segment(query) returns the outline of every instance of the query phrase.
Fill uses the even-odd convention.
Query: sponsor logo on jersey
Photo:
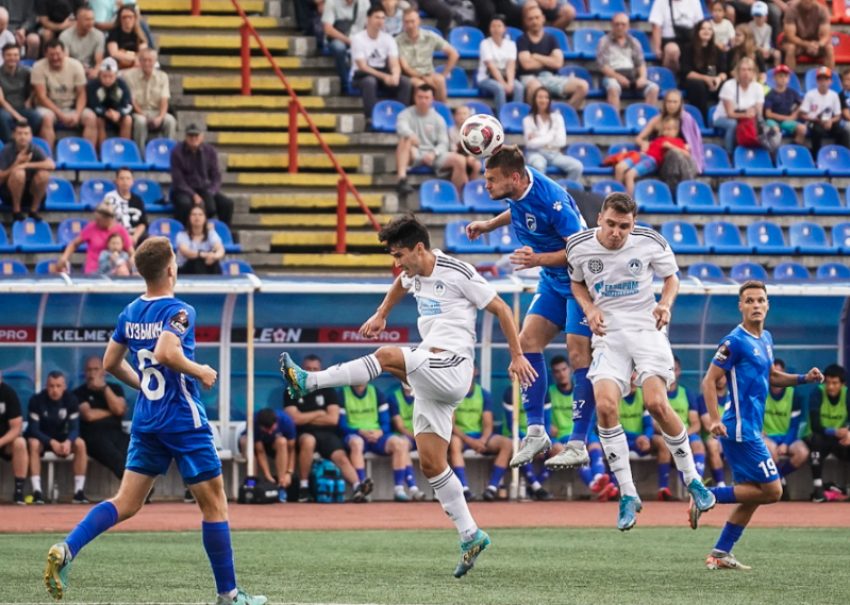
[[[730,341],[725,341],[718,349],[714,357],[715,360],[721,363],[725,362],[731,354],[729,347]]]
[[[553,205],[553,209],[556,211],[560,212],[561,211],[563,206],[561,201],[555,201]]]
[[[424,317],[442,314],[441,303],[437,301],[429,299],[419,298],[417,301],[418,311],[420,315]]]
[[[437,281],[434,286],[434,292],[436,297],[442,297],[446,292],[446,286],[442,281]]]
[[[526,221],[526,226],[530,231],[535,232],[537,228],[537,217],[532,214],[526,213],[525,217]]]
[[[627,296],[638,294],[639,290],[639,282],[633,281],[610,285],[603,282],[594,285],[595,291],[605,298],[611,298]]]
[[[188,311],[184,309],[180,309],[177,314],[172,317],[169,321],[169,325],[172,329],[181,334],[185,334],[189,327]]]
[[[601,259],[591,259],[588,264],[589,271],[594,274],[598,274],[602,272],[604,265]]]
[[[628,271],[633,275],[637,276],[642,272],[643,268],[643,264],[641,260],[636,258],[632,258],[628,263]]]

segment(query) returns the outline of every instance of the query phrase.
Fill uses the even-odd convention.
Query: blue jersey
[[[518,239],[525,246],[530,246],[535,253],[565,252],[566,244],[564,239],[586,228],[574,199],[559,185],[534,168],[526,167],[531,184],[522,197],[516,200],[508,199],[504,200],[510,205],[512,224]],[[548,267],[543,269],[543,275],[548,274],[563,283],[569,284],[567,265],[559,267]]]
[[[153,352],[160,334],[165,331],[175,334],[181,341],[184,355],[194,362],[195,338],[194,334],[196,313],[193,307],[175,298],[165,297],[147,299],[143,296],[128,305],[119,317],[112,339],[118,343],[129,347],[133,359],[132,364],[139,375],[141,386],[136,403],[132,425],[134,431],[166,433],[175,433],[194,430],[207,424],[206,412],[201,402],[196,379],[167,368],[157,362]]]
[[[269,433],[262,430],[257,422],[256,417],[259,412],[255,413],[254,428],[254,441],[272,445],[277,437],[283,437],[288,440],[294,440],[296,437],[296,428],[294,422],[288,414],[282,410],[275,410],[277,417],[277,423],[273,432]],[[247,434],[247,430],[242,433]]]
[[[765,330],[759,339],[739,325],[722,341],[711,363],[725,370],[729,387],[730,403],[722,418],[729,438],[739,442],[746,441],[761,440],[766,401],[769,391],[769,379],[773,360],[773,343],[771,334]]]

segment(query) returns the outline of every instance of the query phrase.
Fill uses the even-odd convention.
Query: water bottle
[[[287,490],[283,488],[279,488],[279,501],[282,502],[287,502]]]

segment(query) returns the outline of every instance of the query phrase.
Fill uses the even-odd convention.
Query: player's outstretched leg
[[[591,358],[590,337],[569,332],[566,339],[571,365],[575,368],[574,376],[573,430],[563,451],[545,462],[545,466],[553,470],[560,470],[572,467],[586,466],[591,462],[586,445],[596,407],[594,388],[587,376]],[[568,306],[568,313],[583,315],[577,307]]]
[[[281,371],[293,398],[298,398],[318,389],[325,388],[332,388],[364,384],[374,379],[382,373],[382,366],[376,355],[372,354],[316,372],[308,372],[302,369],[291,357],[288,353],[284,352],[280,356],[281,366]]]

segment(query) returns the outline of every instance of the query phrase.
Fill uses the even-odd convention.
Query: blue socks
[[[574,380],[573,429],[569,440],[586,442],[587,435],[596,407],[592,383],[587,379],[588,368],[583,368],[574,370]]]
[[[715,546],[715,549],[726,553],[730,553],[735,544],[741,536],[745,528],[739,525],[727,522],[724,527],[718,540]]]
[[[409,488],[417,487],[414,470],[412,465],[408,465],[404,470],[405,476],[405,480]]]
[[[522,392],[523,404],[526,413],[528,426],[544,424],[544,402],[548,388],[547,379],[547,369],[543,353],[524,353],[524,355],[538,375],[535,381]]]
[[[233,555],[230,536],[229,523],[225,522],[202,522],[202,530],[203,544],[210,562],[215,579],[217,594],[227,594],[237,588]]]
[[[542,469],[537,477],[538,482],[542,484],[546,482],[551,475],[552,471],[546,467],[544,465]]]
[[[578,467],[578,472],[582,481],[587,485],[590,486],[594,476],[594,474],[590,467],[586,466]]]
[[[366,476],[365,469],[356,469],[356,471],[358,478],[358,482],[361,483],[365,480]]]
[[[393,472],[394,485],[397,487],[403,487],[405,483],[405,469],[394,469]]]
[[[488,487],[495,489],[498,489],[500,483],[507,469],[504,467],[494,465],[492,471]]]
[[[780,477],[786,477],[798,469],[791,463],[790,459],[786,459],[778,468],[778,473]]]
[[[589,449],[590,464],[590,468],[593,477],[600,475],[605,473],[605,468],[603,452],[601,449]]]
[[[717,503],[723,504],[732,503],[737,503],[734,491],[734,486],[729,486],[725,487],[713,487],[708,489],[715,495]]]
[[[663,489],[668,488],[669,482],[669,477],[671,465],[670,463],[658,463],[658,484],[659,490]]]
[[[71,552],[72,558],[86,545],[102,533],[106,531],[117,523],[118,519],[118,515],[117,510],[111,502],[105,501],[92,508],[86,516],[74,529],[65,540]]]
[[[693,455],[696,471],[700,478],[702,478],[704,474],[705,470],[705,453],[694,453]]]
[[[465,467],[453,467],[452,469],[454,473],[460,481],[464,489],[468,489],[468,486],[465,474]]]
[[[725,482],[724,471],[723,467],[718,469],[712,469],[711,474],[712,472],[712,477],[716,485],[717,483]]]
[[[533,463],[527,463],[521,469],[526,480],[529,486],[532,486],[537,480],[535,472],[534,473]]]

